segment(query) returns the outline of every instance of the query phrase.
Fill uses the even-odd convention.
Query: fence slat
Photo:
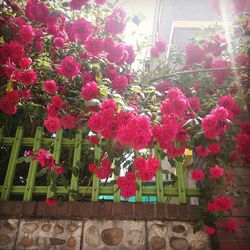
[[[4,184],[4,188],[1,195],[1,200],[8,200],[9,198],[12,185],[15,172],[16,165],[16,161],[18,157],[22,140],[23,134],[23,128],[21,127],[17,127],[17,129],[10,157],[6,174]]]
[[[92,196],[91,200],[94,201],[98,201],[99,195],[99,178],[97,178],[94,174],[93,178],[92,189]],[[98,163],[100,161],[101,153],[101,148],[99,146],[95,145],[95,159]]]
[[[81,160],[82,141],[82,131],[80,130],[79,129],[77,134],[76,132],[75,141],[75,146],[74,153],[73,164],[72,169],[76,164],[77,162]],[[71,190],[78,190],[78,184],[79,176],[75,176],[72,172],[71,181],[71,187],[70,185]],[[72,196],[73,195],[70,195],[69,200],[72,201],[74,200]]]
[[[158,146],[156,146],[155,149],[155,155],[156,159],[158,159],[160,163],[160,168],[156,173],[156,185],[157,201],[159,203],[164,203],[164,197],[163,180],[162,175],[161,162],[161,158],[158,150]]]
[[[0,144],[1,146],[3,135],[3,133],[4,131],[2,127],[0,129]]]
[[[29,201],[32,199],[32,195],[35,183],[37,168],[38,164],[37,161],[32,161],[30,164],[27,180],[25,191],[23,199],[25,201]],[[33,152],[37,152],[40,149],[42,140],[42,134],[43,128],[41,127],[37,127],[35,137],[33,148]]]
[[[115,184],[114,185],[114,191],[113,198],[114,196],[113,201],[116,202],[120,202],[120,191],[119,187]],[[116,181],[118,177],[118,175],[117,177],[114,173],[114,181]]]
[[[183,167],[181,163],[176,161],[176,172],[177,176],[178,190],[179,203],[181,204],[185,204],[186,202],[186,195],[185,184],[183,171]]]
[[[62,144],[63,130],[64,129],[61,129],[57,131],[55,141],[54,147],[53,156],[55,160],[55,164],[59,164],[60,162],[61,148]],[[53,184],[52,180],[49,186],[48,185],[47,197],[53,197],[55,193],[54,193],[52,189]]]
[[[142,200],[142,183],[140,179],[140,178],[137,177],[136,179],[137,187],[136,194],[135,198],[136,202],[141,202]]]

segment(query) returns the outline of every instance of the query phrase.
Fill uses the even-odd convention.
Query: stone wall
[[[88,250],[101,249],[118,249],[131,250],[135,249],[142,250],[146,249],[155,250],[164,249],[183,250],[187,249],[192,250],[206,250],[211,249],[209,243],[208,237],[202,232],[193,233],[190,223],[175,221],[146,221],[124,220],[72,220],[38,219],[2,219],[0,223],[0,249],[4,250],[13,249],[21,250],[22,249],[45,249],[43,250],[62,249],[76,250],[84,249]]]

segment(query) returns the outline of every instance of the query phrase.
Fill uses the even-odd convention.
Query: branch
[[[150,79],[150,83],[152,83],[158,81],[163,80],[167,78],[179,75],[192,74],[192,73],[205,72],[215,71],[228,70],[243,70],[250,69],[249,67],[235,67],[227,68],[229,67],[226,67],[222,68],[214,68],[204,69],[192,70],[172,73],[161,77],[155,78],[151,80]]]

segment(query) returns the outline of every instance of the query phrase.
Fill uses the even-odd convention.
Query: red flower
[[[202,181],[204,179],[205,175],[205,173],[203,169],[195,169],[197,170],[192,170],[191,175],[192,179],[196,182]]]
[[[48,206],[52,207],[56,206],[57,202],[58,201],[54,198],[46,198],[45,202]]]
[[[196,149],[196,154],[200,156],[200,157],[204,157],[208,156],[209,152],[210,153],[207,147],[203,152],[202,146],[198,146]]]
[[[213,166],[215,167],[210,168],[209,172],[212,178],[217,179],[221,177],[222,175],[223,177],[224,171],[225,170],[217,165]]]
[[[150,53],[151,57],[156,58],[158,58],[160,55],[159,51],[154,47],[150,49]]]
[[[59,109],[50,104],[47,105],[48,116],[51,117],[57,117],[59,112]]]
[[[210,154],[214,155],[220,153],[221,149],[220,144],[218,143],[211,143],[213,144],[209,144],[207,148]]]
[[[16,113],[17,111],[17,109],[14,103],[9,101],[7,97],[8,96],[3,96],[5,97],[0,98],[0,108],[4,113],[9,114],[11,115]]]
[[[49,131],[53,133],[60,129],[61,128],[61,124],[59,119],[57,118],[49,117],[44,121],[44,125],[47,129]]]
[[[77,75],[80,71],[81,65],[71,56],[66,56],[62,61],[59,67],[57,67],[57,70],[59,74],[68,78],[71,78]]]
[[[205,233],[209,235],[211,235],[215,233],[215,228],[214,227],[206,226],[204,229]]]
[[[95,3],[98,5],[103,5],[108,1],[106,0],[95,0]]]
[[[198,112],[200,110],[200,106],[201,106],[199,98],[195,96],[193,96],[187,100],[189,101],[188,102],[191,108],[194,112]]]
[[[87,101],[88,101],[92,99],[96,99],[98,97],[99,93],[99,88],[95,81],[94,81],[87,83],[84,87],[83,85],[82,92],[81,90],[82,95],[86,102]]]
[[[228,221],[226,223],[225,228],[229,231],[234,231],[236,229],[237,225],[236,221],[233,219],[228,219]]]
[[[222,195],[213,200],[213,204],[215,205],[217,211],[224,211],[228,210],[232,208],[232,199],[226,196]]]
[[[105,157],[101,160],[101,167],[97,168],[95,171],[95,175],[100,179],[105,179],[109,177],[111,173],[111,162],[110,162],[108,157],[107,156]]]
[[[229,113],[229,119],[231,119],[240,114],[240,108],[237,102],[235,101],[231,95],[225,95],[227,96],[223,96],[219,97],[218,102],[218,104],[226,109]]]
[[[50,94],[54,94],[56,90],[57,91],[58,90],[58,86],[56,84],[55,80],[48,80],[44,81],[44,88],[46,92]]]
[[[33,70],[30,70],[26,71],[21,74],[20,80],[23,84],[24,83],[25,86],[29,86],[36,82],[37,78],[37,73]]]
[[[118,76],[113,79],[111,84],[112,90],[116,90],[122,92],[125,90],[128,84],[128,80],[126,76],[124,75],[120,75],[122,76]]]

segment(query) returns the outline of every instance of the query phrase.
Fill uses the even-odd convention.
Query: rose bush
[[[238,39],[247,32],[249,20],[247,16],[241,13],[246,6],[233,5],[232,10],[236,12],[235,29],[231,31],[231,40],[227,39],[221,27],[213,27],[205,31],[205,36],[194,40],[187,45],[185,53],[179,53],[173,50],[167,65],[161,63],[149,70],[134,71],[132,65],[137,55],[136,49],[122,40],[122,35],[129,21],[124,10],[103,0],[71,0],[70,2],[29,0],[16,3],[5,0],[2,4],[0,51],[0,111],[1,123],[11,136],[19,123],[27,128],[26,135],[33,136],[34,128],[40,125],[45,127],[44,135],[51,136],[63,127],[64,136],[71,136],[80,128],[83,132],[83,136],[90,141],[84,149],[85,169],[86,176],[94,175],[101,179],[108,179],[114,172],[118,177],[116,183],[125,199],[134,196],[137,188],[136,179],[143,181],[151,181],[160,167],[160,162],[156,155],[160,155],[162,159],[167,156],[170,162],[183,162],[185,149],[192,149],[195,155],[205,159],[206,165],[195,166],[190,176],[199,186],[203,195],[200,199],[200,205],[203,216],[203,220],[199,226],[203,226],[208,234],[214,233],[217,219],[232,207],[232,197],[238,194],[237,186],[233,182],[229,169],[239,164],[250,165],[250,122],[240,122],[239,115],[249,109],[246,92],[249,87],[248,78],[250,61],[248,43]],[[25,157],[38,162],[44,174],[56,176],[55,180],[59,181],[67,178],[71,170],[69,160],[64,158],[65,164],[55,164],[55,160],[48,150],[42,149],[37,152],[29,152]],[[159,37],[149,49],[153,61],[157,61],[166,51],[168,43]],[[101,149],[100,160],[94,157],[94,145]],[[47,197],[46,203],[51,206],[56,204],[56,197]],[[232,231],[235,227],[235,223],[229,222],[226,227]],[[213,8],[220,13],[217,1],[213,1]],[[155,155],[150,154],[151,149],[155,149]],[[121,175],[121,168],[126,175]]]

